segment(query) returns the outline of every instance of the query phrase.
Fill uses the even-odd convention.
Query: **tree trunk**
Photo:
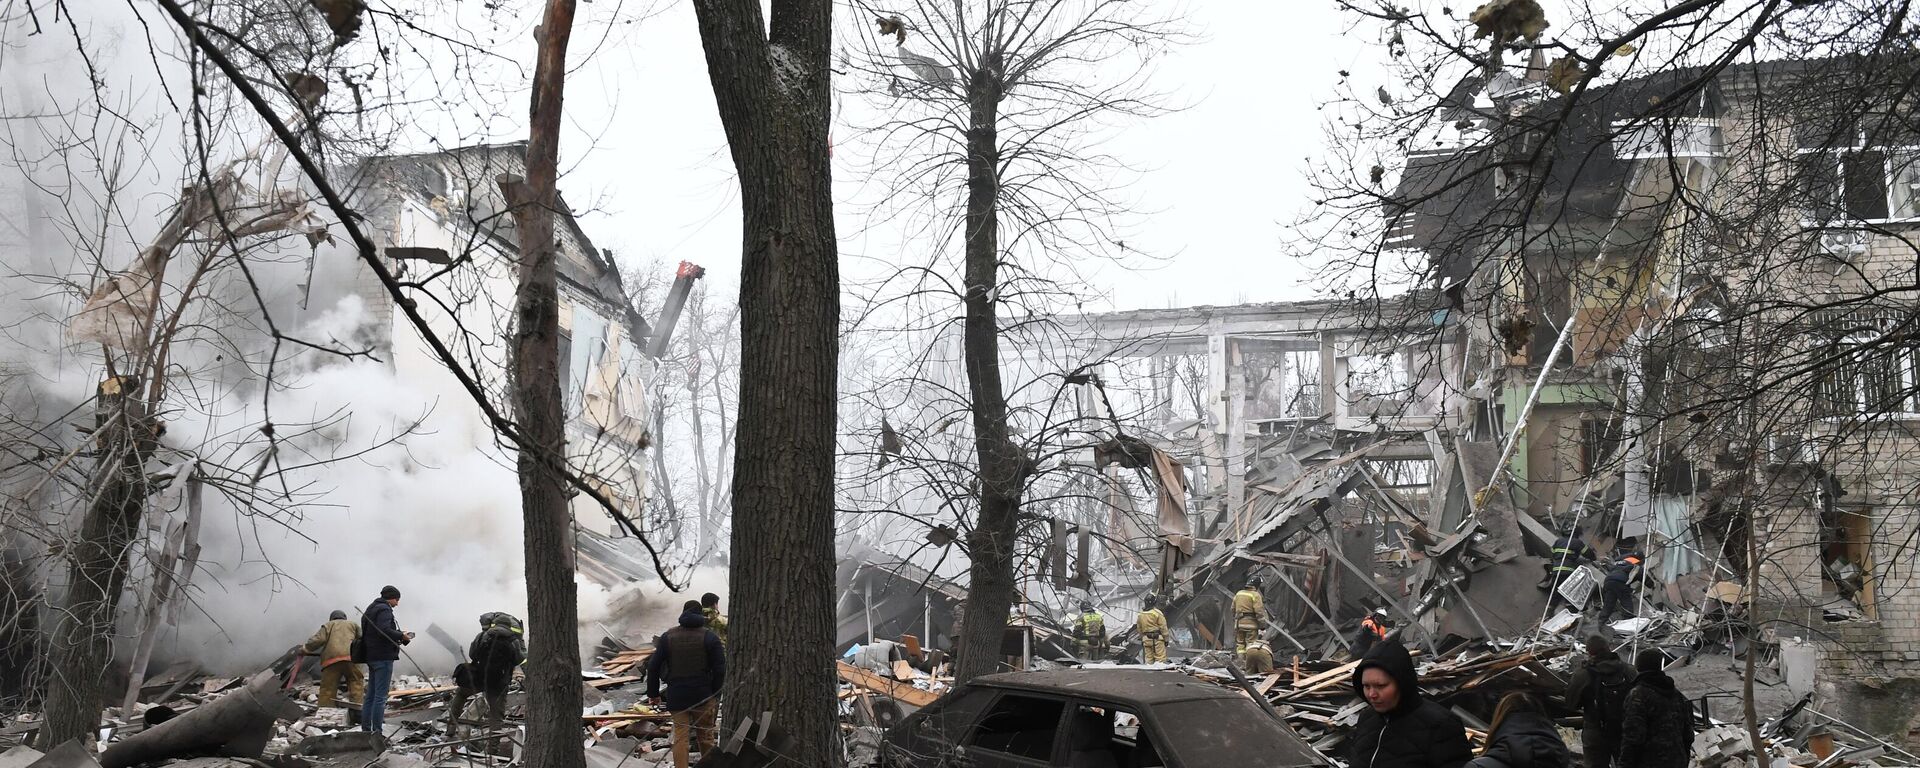
[[[526,763],[530,768],[584,768],[578,714],[581,707],[580,666],[576,588],[574,582],[574,537],[565,476],[565,425],[558,365],[558,298],[553,216],[557,207],[557,160],[566,54],[575,8],[574,0],[548,0],[538,37],[524,183],[505,183],[520,235],[521,260],[516,301],[513,380],[517,420],[526,442],[518,456],[524,523],[524,548],[530,633],[524,686],[528,693]]]
[[[731,543],[729,659],[723,702],[723,737],[747,718],[772,713],[777,752],[794,765],[829,766],[840,763],[832,653],[834,641],[834,481],[839,285],[829,154],[831,0],[777,0],[769,24],[758,0],[705,0],[695,4],[711,81],[740,182],[743,217],[740,309],[741,375],[732,498],[735,515]]]
[[[128,554],[138,533],[148,492],[144,464],[155,443],[145,404],[139,398],[142,383],[131,377],[112,377],[100,385],[97,400],[95,446],[99,456],[79,536],[68,551],[68,582],[60,610],[55,611],[49,647],[48,691],[37,743],[46,751],[75,738],[93,737],[100,725],[106,686],[101,671],[110,666],[116,614],[129,569]]]
[[[1002,93],[997,64],[990,60],[982,63],[969,82],[968,183],[964,252],[965,316],[963,351],[971,394],[971,410],[978,469],[979,509],[977,522],[968,536],[969,588],[966,612],[956,650],[956,677],[960,682],[997,671],[1008,613],[1016,598],[1014,551],[1023,486],[1027,476],[1027,461],[1009,436],[1007,401],[1002,387],[996,303],[999,253],[997,233],[999,148],[997,142],[997,111]]]

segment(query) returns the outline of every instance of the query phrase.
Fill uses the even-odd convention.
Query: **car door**
[[[969,730],[964,739],[965,754],[972,768],[1052,768],[1065,765],[1062,749],[1063,720],[1069,708],[1066,699],[1043,694],[1008,690],[1001,693],[976,723]]]
[[[993,689],[964,686],[913,714],[888,733],[883,749],[888,766],[941,766],[958,765],[963,743],[970,729],[1000,692]]]

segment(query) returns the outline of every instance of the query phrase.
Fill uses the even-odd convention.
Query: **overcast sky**
[[[1302,163],[1320,147],[1322,124],[1314,106],[1331,94],[1339,71],[1366,57],[1360,41],[1349,34],[1329,2],[1194,1],[1187,22],[1197,41],[1171,51],[1152,82],[1188,108],[1127,127],[1109,150],[1146,172],[1136,190],[1140,204],[1129,245],[1165,259],[1151,271],[1100,269],[1093,280],[1112,300],[1090,302],[1087,308],[1139,308],[1308,298],[1313,295],[1300,264],[1282,253],[1283,230],[1307,198]],[[738,195],[708,80],[690,3],[663,3],[654,14],[596,46],[598,35],[576,36],[575,48],[594,52],[569,81],[567,107],[573,129],[561,148],[570,170],[562,185],[576,206],[598,205],[584,224],[595,241],[626,259],[691,260],[708,267],[712,287],[733,290],[739,259]],[[843,256],[888,246],[862,239],[842,214]],[[837,177],[853,172],[837,161]]]

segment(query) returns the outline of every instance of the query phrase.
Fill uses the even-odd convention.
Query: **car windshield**
[[[1167,740],[1161,750],[1176,755],[1183,766],[1257,765],[1281,768],[1322,765],[1323,761],[1305,742],[1271,717],[1252,701],[1241,697],[1196,700],[1161,704],[1153,707],[1159,730]]]

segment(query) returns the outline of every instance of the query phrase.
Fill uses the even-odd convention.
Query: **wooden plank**
[[[845,662],[837,662],[839,680],[867,689],[909,705],[920,707],[926,706],[939,698],[939,694],[919,689],[908,684],[886,678],[859,668]]]
[[[602,689],[642,681],[644,678],[637,676],[619,676],[587,681],[587,685],[596,689]]]

